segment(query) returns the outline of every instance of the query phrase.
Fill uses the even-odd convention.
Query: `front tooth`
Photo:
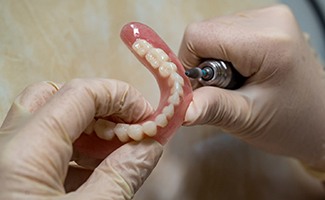
[[[156,122],[157,126],[159,126],[163,128],[164,127],[168,124],[168,122],[167,118],[165,114],[160,114],[158,115],[157,115],[155,119],[155,124]]]
[[[137,39],[133,44],[132,47],[133,49],[138,55],[143,56],[152,48],[152,45],[145,40],[141,39]]]
[[[128,128],[127,132],[129,137],[136,141],[138,141],[142,140],[144,136],[143,131],[143,129],[141,125],[137,124],[132,124],[134,125],[130,125]]]
[[[145,56],[146,59],[150,64],[153,68],[157,69],[161,64],[162,63],[168,61],[169,58],[167,54],[161,49],[157,48],[151,48],[147,54]]]
[[[159,68],[159,72],[161,76],[166,78],[167,77],[171,75],[172,73],[177,71],[177,68],[175,64],[171,62],[164,62]]]
[[[170,119],[174,114],[174,105],[172,104],[169,105],[164,107],[164,110],[163,108],[162,113],[166,115],[167,119]]]
[[[168,101],[170,104],[177,105],[180,103],[180,97],[178,93],[173,93],[168,99]]]
[[[172,73],[170,76],[169,81],[169,86],[171,86],[176,82],[180,83],[183,87],[184,85],[184,80],[179,74],[175,72],[176,73]]]
[[[171,92],[172,94],[177,93],[181,96],[183,96],[184,93],[182,85],[178,82],[175,82],[171,89]]]
[[[113,139],[115,135],[113,129],[116,125],[115,123],[106,120],[100,119],[98,119],[95,124],[94,127],[95,132],[98,137],[105,140],[111,140]]]
[[[122,143],[123,142],[127,142],[129,140],[129,136],[128,136],[127,132],[129,125],[127,124],[122,124],[120,123],[116,125],[114,129],[114,131],[116,135]]]
[[[142,124],[143,130],[143,132],[147,135],[151,137],[155,136],[157,132],[157,126],[155,122],[151,121],[148,121]]]

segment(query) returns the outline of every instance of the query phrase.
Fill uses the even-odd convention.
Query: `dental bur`
[[[220,60],[207,60],[203,62],[197,67],[195,67],[186,71],[185,73],[189,78],[196,79],[203,85],[206,86],[214,86],[227,89],[237,89],[241,87],[244,83],[247,78],[241,75],[233,66],[230,62],[228,62]]]

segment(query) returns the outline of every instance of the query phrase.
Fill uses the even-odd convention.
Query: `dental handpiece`
[[[244,83],[247,78],[241,75],[233,66],[230,62],[228,62],[220,60],[207,60],[203,62],[197,67],[195,67],[186,71],[185,73],[189,78],[196,79],[203,85],[206,86],[214,86],[227,89],[232,89],[232,90],[240,88]]]

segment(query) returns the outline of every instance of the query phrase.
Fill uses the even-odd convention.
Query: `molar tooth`
[[[94,118],[91,122],[86,128],[83,132],[86,134],[90,135],[94,130],[94,126],[96,122],[96,121]]]
[[[163,128],[164,127],[168,124],[168,122],[167,118],[165,114],[160,114],[158,115],[157,115],[155,119],[155,124],[156,122],[157,126],[159,126]]]
[[[177,93],[180,95],[178,96],[183,96],[184,93],[182,85],[178,82],[175,82],[171,89],[171,94]]]
[[[98,119],[95,124],[94,127],[95,132],[98,137],[105,140],[111,140],[113,139],[115,134],[114,133],[113,128],[117,125],[114,123],[106,120],[100,119]]]
[[[161,76],[166,78],[167,77],[171,75],[172,73],[177,71],[177,68],[175,64],[171,62],[164,62],[164,64],[163,62],[159,68],[159,72]]]
[[[138,39],[133,43],[132,47],[133,49],[138,55],[143,56],[152,48],[152,45],[145,40],[143,39]]]
[[[157,132],[157,124],[155,122],[151,121],[147,121],[142,124],[143,130],[143,132],[147,135],[151,137],[155,136]]]
[[[169,82],[169,86],[171,86],[176,82],[180,83],[183,87],[184,85],[184,80],[179,74],[175,72],[176,73],[172,73],[170,76],[168,84]]]
[[[179,104],[180,102],[180,97],[178,93],[174,93],[168,98],[168,102],[171,104],[175,105],[175,106]]]
[[[133,124],[129,126],[127,130],[127,133],[129,137],[136,141],[138,141],[142,140],[144,136],[143,131],[143,129],[141,125],[137,124]]]
[[[145,56],[146,60],[150,63],[153,68],[156,69],[161,65],[161,63],[168,61],[169,57],[168,56],[162,49],[158,48],[151,48],[147,54]]]
[[[127,131],[129,126],[130,125],[126,124],[119,123],[115,126],[114,131],[116,135],[122,143],[123,142],[127,142],[129,139],[129,135],[128,137]]]
[[[174,114],[174,105],[173,104],[169,104],[169,105],[164,107],[162,111],[162,113],[166,115],[167,119],[170,119]]]

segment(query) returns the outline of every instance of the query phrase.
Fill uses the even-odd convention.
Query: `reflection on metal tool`
[[[202,85],[207,86],[214,86],[227,89],[237,89],[241,87],[244,83],[247,78],[243,76],[234,68],[230,62],[228,62],[220,60],[207,60],[203,62],[199,65],[200,66],[187,70],[186,70],[185,74],[189,77],[195,79],[197,79]]]

